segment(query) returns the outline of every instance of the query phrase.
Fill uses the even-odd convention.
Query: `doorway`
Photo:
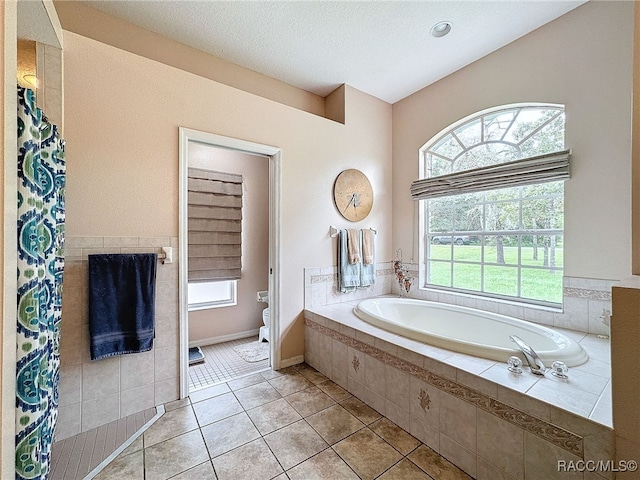
[[[179,287],[180,291],[180,396],[184,399],[194,389],[229,380],[231,376],[266,368],[278,368],[279,360],[279,279],[279,240],[278,235],[281,150],[274,147],[180,127],[179,243],[180,247]],[[239,180],[247,196],[243,199],[242,242],[242,278],[238,280],[223,280],[212,283],[220,293],[220,297],[200,299],[200,305],[194,305],[194,267],[197,261],[192,257],[192,269],[189,273],[188,241],[189,237],[189,210],[188,189],[189,179],[198,170],[206,177],[211,171],[222,172],[226,175],[254,176]],[[268,350],[268,361],[255,361],[251,356],[254,350]],[[262,323],[262,310],[268,306],[266,322]],[[211,290],[200,282],[195,284],[196,289]],[[262,203],[263,207],[255,206],[251,212],[247,209],[251,204]],[[197,346],[206,358],[197,358]],[[244,361],[237,356],[249,353]],[[245,361],[256,365],[241,365]],[[262,240],[255,240],[268,238],[268,245]],[[251,344],[243,347],[237,344]],[[228,359],[230,366],[224,366]],[[192,364],[190,368],[190,349]]]

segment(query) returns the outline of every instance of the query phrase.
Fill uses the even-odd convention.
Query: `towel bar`
[[[336,226],[330,225],[329,234],[331,238],[335,237],[338,235],[339,231]],[[375,234],[377,234],[377,230],[373,228],[368,228]]]

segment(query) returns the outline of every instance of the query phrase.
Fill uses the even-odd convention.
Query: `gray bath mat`
[[[236,353],[244,360],[248,362],[256,362],[267,359],[269,356],[269,343],[255,341],[245,344],[237,346],[233,348]]]
[[[191,347],[193,348],[189,348],[189,365],[200,363],[205,361],[204,355],[200,348],[201,347]]]

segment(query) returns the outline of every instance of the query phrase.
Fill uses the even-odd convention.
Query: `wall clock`
[[[373,192],[372,187],[367,177],[360,171],[356,169],[347,169],[340,173],[335,180],[333,192],[334,200],[336,206],[341,215],[348,220],[354,222],[362,220],[367,217],[371,210],[373,202]]]

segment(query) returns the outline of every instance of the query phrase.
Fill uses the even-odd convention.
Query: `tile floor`
[[[189,366],[189,391],[193,391],[202,388],[219,383],[228,381],[238,377],[263,370],[270,366],[269,359],[256,362],[248,362],[244,360],[235,352],[233,348],[240,345],[259,340],[257,334],[256,336],[200,347],[205,356],[205,362]]]
[[[227,480],[257,479],[300,480],[327,479],[334,480],[362,479],[469,480],[470,477],[432,450],[309,366],[303,364],[276,372],[269,370],[195,392],[188,398],[165,405],[166,413],[101,472],[95,479],[164,480],[168,479]]]

